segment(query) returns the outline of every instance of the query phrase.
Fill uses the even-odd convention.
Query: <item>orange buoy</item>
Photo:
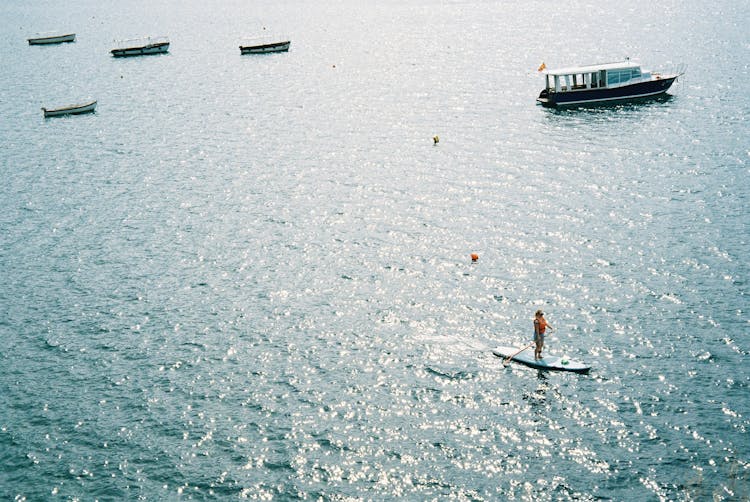
[[[472,262],[476,262],[477,261],[479,257],[478,254],[474,253],[471,253],[471,258]]]

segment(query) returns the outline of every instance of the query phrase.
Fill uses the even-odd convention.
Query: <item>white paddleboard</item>
[[[568,371],[580,373],[587,373],[592,367],[566,356],[558,357],[560,356],[545,355],[542,359],[534,360],[534,349],[531,347],[514,356],[513,355],[521,349],[513,347],[498,347],[493,350],[493,354],[499,357],[506,359],[512,355],[512,360],[537,369],[559,371]]]

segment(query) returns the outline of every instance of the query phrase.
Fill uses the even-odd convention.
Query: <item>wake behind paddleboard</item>
[[[492,351],[495,356],[506,359],[512,356],[512,360],[536,369],[556,371],[566,371],[580,373],[588,373],[591,367],[579,361],[574,360],[564,356],[562,357],[548,355],[538,360],[534,360],[533,348],[529,348],[519,353],[520,348],[508,347],[497,347]]]

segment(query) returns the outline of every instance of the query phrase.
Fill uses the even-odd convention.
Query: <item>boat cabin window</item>
[[[573,75],[573,84],[572,88],[575,89],[581,89],[586,88],[586,82],[585,75],[583,74],[577,74]]]
[[[597,72],[575,74],[559,75],[546,75],[546,85],[547,89],[553,89],[558,92],[562,92],[574,90],[603,87],[605,82],[604,77],[605,72],[603,70],[601,73]]]
[[[637,79],[641,77],[641,72],[639,68],[613,70],[607,71],[607,85],[610,86],[616,84],[623,83],[627,82],[632,79]]]

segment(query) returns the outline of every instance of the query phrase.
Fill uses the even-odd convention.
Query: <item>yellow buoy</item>
[[[435,135],[433,138],[434,143],[435,145],[439,143],[439,136]]]

